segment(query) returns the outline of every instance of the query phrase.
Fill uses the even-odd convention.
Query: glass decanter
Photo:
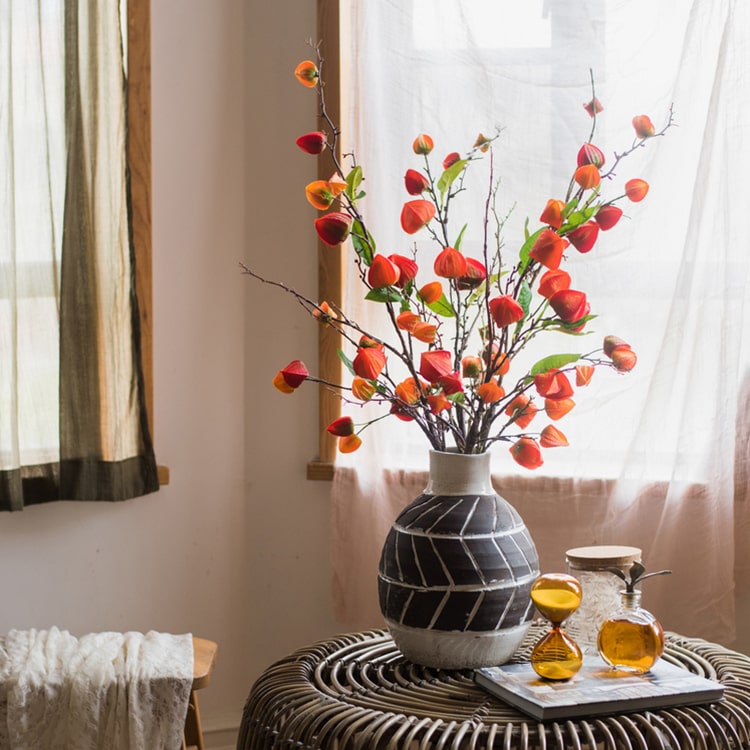
[[[540,576],[531,587],[530,596],[540,614],[551,623],[551,629],[534,646],[530,659],[533,668],[540,677],[550,680],[567,680],[574,676],[581,668],[583,659],[580,647],[562,628],[562,624],[580,604],[582,596],[582,589],[579,581],[568,574],[553,573]]]
[[[662,655],[665,645],[664,631],[658,620],[649,612],[640,606],[642,592],[634,587],[637,583],[653,576],[667,574],[672,571],[666,570],[644,575],[646,569],[639,563],[635,563],[631,569],[629,577],[617,568],[610,569],[612,573],[619,576],[626,583],[626,588],[621,593],[621,607],[603,622],[599,630],[597,643],[600,656],[613,669],[642,673],[648,672]]]

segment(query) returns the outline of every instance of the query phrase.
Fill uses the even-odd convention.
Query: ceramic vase
[[[530,626],[534,610],[529,590],[540,573],[537,552],[526,526],[515,509],[494,491],[490,478],[490,455],[430,451],[430,479],[423,493],[402,511],[388,533],[381,555],[378,580],[380,608],[394,641],[407,659],[423,666],[445,669],[469,669],[506,663],[517,650]]]

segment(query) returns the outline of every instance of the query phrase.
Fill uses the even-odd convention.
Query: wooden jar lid
[[[585,570],[594,570],[610,566],[629,566],[633,563],[641,560],[642,549],[636,547],[619,545],[597,545],[591,546],[572,548],[566,551],[566,560],[577,568]]]

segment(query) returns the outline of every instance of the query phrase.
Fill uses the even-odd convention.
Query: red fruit
[[[361,446],[362,442],[361,438],[355,434],[351,434],[351,435],[340,437],[338,441],[338,450],[342,453],[351,453],[357,450]]]
[[[477,394],[485,404],[494,403],[504,397],[505,393],[504,390],[494,379],[479,385],[476,390]]]
[[[650,118],[646,115],[638,115],[633,118],[632,123],[638,138],[645,139],[655,135],[655,128]]]
[[[432,138],[428,135],[424,134],[419,134],[413,143],[413,152],[419,155],[426,155],[430,153],[434,146]]]
[[[335,199],[335,197],[328,182],[323,180],[317,180],[308,184],[305,189],[306,198],[312,206],[321,211],[327,210],[332,204]]]
[[[510,448],[510,452],[513,458],[517,463],[525,468],[532,470],[540,467],[543,463],[543,461],[538,443],[533,439],[529,437],[522,437]]]
[[[348,416],[343,416],[338,418],[328,425],[326,429],[328,432],[336,436],[342,437],[353,434],[354,430],[354,424],[352,418]]]
[[[429,185],[428,179],[421,173],[413,169],[409,169],[406,173],[404,179],[407,192],[411,195],[419,195],[427,189]]]
[[[408,234],[414,234],[427,224],[435,216],[436,210],[435,206],[432,202],[422,199],[417,199],[404,204],[401,214],[401,225],[404,231]]]
[[[574,408],[575,402],[570,398],[565,399],[545,399],[545,411],[550,419],[556,421],[560,419],[568,413]]]
[[[513,418],[513,423],[522,429],[526,428],[534,418],[538,412],[537,408],[526,393],[522,393],[512,400],[505,410],[505,414]]]
[[[561,269],[554,269],[544,273],[540,279],[538,290],[540,295],[548,299],[554,294],[559,291],[570,287],[571,279],[570,275],[565,271]]]
[[[625,185],[625,193],[629,200],[636,203],[642,201],[648,192],[649,186],[647,182],[639,178],[635,178],[628,181]]]
[[[562,432],[552,425],[547,425],[542,431],[540,437],[540,442],[541,446],[546,448],[559,447],[564,447],[569,445],[567,438]]]
[[[462,377],[470,379],[476,379],[481,374],[482,368],[482,360],[479,356],[468,355],[463,358],[461,363],[462,369]]]
[[[600,101],[595,97],[587,103],[583,105],[589,116],[593,118],[597,114],[603,111],[603,107]]]
[[[418,293],[421,300],[427,304],[431,304],[438,301],[443,296],[442,284],[438,281],[434,281],[426,284],[420,288]]]
[[[440,377],[437,382],[443,389],[444,393],[448,395],[461,392],[463,391],[463,385],[460,373],[458,372],[453,372]]]
[[[565,206],[564,201],[556,199],[549,199],[540,217],[540,221],[558,230],[563,224],[563,217],[562,212]]]
[[[630,349],[630,345],[622,339],[613,335],[606,335],[603,341],[603,350],[606,356],[611,357],[612,353],[618,348]]]
[[[602,230],[607,231],[616,225],[620,219],[623,213],[622,209],[612,204],[606,204],[601,206],[593,218],[601,228]]]
[[[580,291],[569,289],[557,291],[549,300],[551,306],[559,318],[565,322],[570,323],[580,320],[590,312],[590,306],[587,301],[585,293]]]
[[[601,178],[598,168],[593,164],[587,164],[577,168],[574,174],[574,180],[580,187],[586,190],[595,188],[599,186]]]
[[[459,152],[453,152],[448,154],[443,161],[443,169],[446,170],[455,163],[461,159]]]
[[[467,275],[467,260],[460,251],[451,247],[445,247],[438,255],[434,263],[434,272],[437,276],[445,278],[458,278]]]
[[[348,236],[351,228],[352,220],[348,215],[340,212],[333,212],[324,215],[314,220],[315,228],[321,240],[326,244],[330,246],[336,246],[343,242]]]
[[[367,274],[367,280],[370,286],[377,289],[395,285],[399,281],[400,275],[400,271],[397,265],[383,255],[376,254],[373,259]]]
[[[294,72],[295,76],[302,85],[312,88],[317,84],[319,77],[319,72],[315,63],[309,60],[305,60],[297,66]]]
[[[431,383],[437,383],[442,377],[452,373],[452,356],[450,352],[446,350],[432,350],[421,353],[419,374]]]
[[[299,360],[294,360],[280,371],[284,381],[288,386],[294,389],[298,388],[305,379],[309,376],[309,372],[303,362]]]
[[[587,253],[592,249],[597,239],[600,228],[599,224],[594,221],[590,221],[584,223],[567,233],[566,237],[577,250],[582,253]]]
[[[490,312],[497,327],[506,327],[523,319],[524,315],[524,310],[514,297],[510,295],[502,295],[502,296],[494,298],[489,301]]]
[[[542,396],[549,399],[558,400],[568,398],[574,394],[574,390],[566,374],[558,370],[551,370],[544,373],[541,373],[534,376],[534,383],[538,393]]]
[[[418,271],[418,267],[415,261],[410,258],[396,254],[391,254],[387,258],[397,266],[400,272],[400,276],[397,283],[401,288],[407,283],[415,278]]]
[[[360,347],[352,364],[355,374],[367,380],[376,380],[384,368],[386,361],[385,353],[380,348],[372,347]]]
[[[637,354],[629,348],[617,348],[612,352],[611,357],[614,367],[619,371],[626,372],[632,370],[635,366],[637,362]]]
[[[580,387],[588,385],[594,373],[595,368],[591,365],[576,365],[576,386]]]
[[[326,134],[320,131],[316,131],[307,133],[297,138],[295,142],[300,149],[309,154],[314,155],[318,155],[322,152],[326,145]]]
[[[605,157],[602,151],[596,145],[589,143],[585,143],[580,149],[577,155],[577,165],[580,166],[591,164],[599,168],[605,163]]]
[[[563,253],[566,246],[566,241],[551,229],[543,229],[538,236],[529,253],[529,257],[537,261],[546,267],[552,269],[557,269],[561,262]]]
[[[486,269],[484,265],[476,259],[467,257],[465,258],[466,264],[466,272],[457,281],[457,287],[462,290],[469,290],[474,289],[481,285],[486,278]]]

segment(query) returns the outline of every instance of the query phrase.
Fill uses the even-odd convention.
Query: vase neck
[[[486,495],[495,493],[490,478],[490,453],[474,454],[463,454],[450,452],[430,451],[430,468],[429,481],[424,493],[434,495],[456,495],[469,494]]]

